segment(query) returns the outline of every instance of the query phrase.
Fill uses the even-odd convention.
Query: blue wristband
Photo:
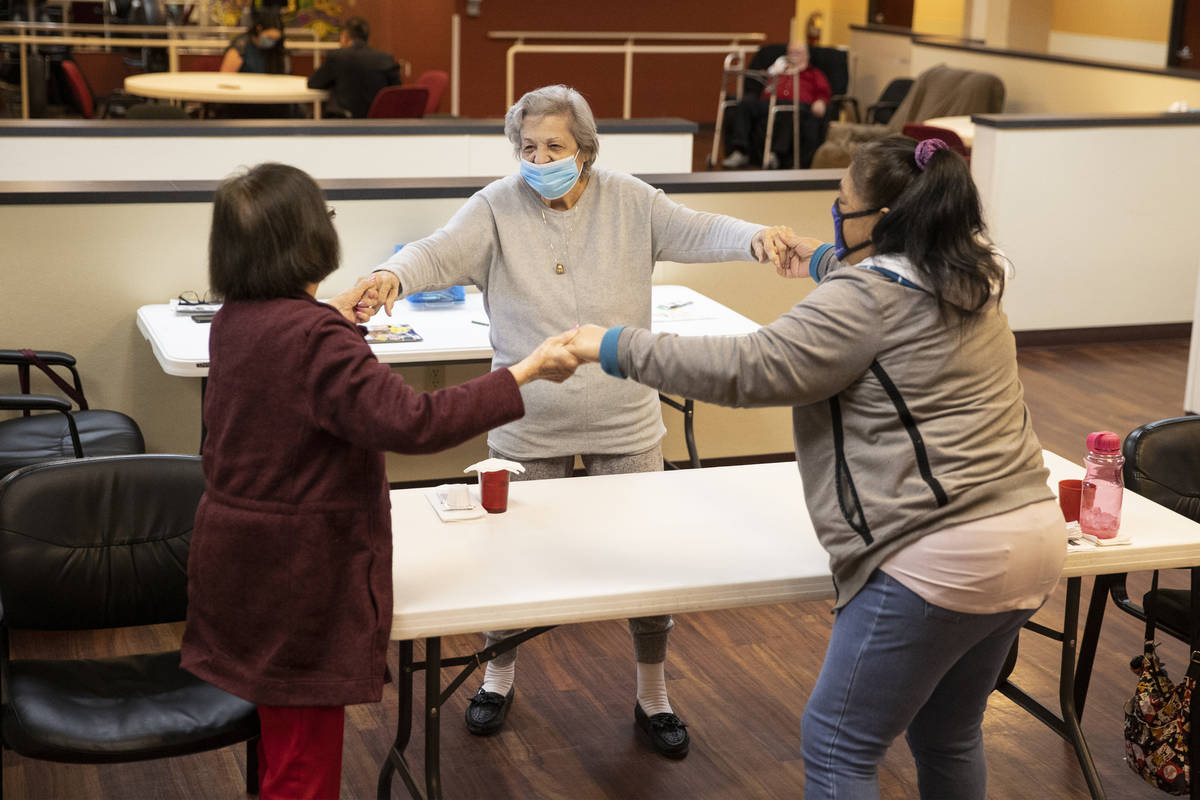
[[[611,327],[606,331],[602,339],[599,351],[600,364],[603,371],[610,376],[623,379],[625,376],[620,367],[618,357],[618,346],[620,335],[626,326]]]
[[[815,250],[810,258],[809,268],[810,276],[813,280],[819,282],[820,278],[818,271],[818,267],[822,258],[828,250],[832,249],[834,245],[827,243],[823,243]]]

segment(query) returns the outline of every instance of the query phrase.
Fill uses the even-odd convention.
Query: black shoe
[[[656,752],[668,758],[681,759],[688,755],[690,740],[686,725],[679,717],[672,713],[659,713],[648,717],[638,702],[635,706],[635,724],[649,739],[651,745]]]
[[[485,691],[482,686],[470,701],[465,714],[467,728],[470,733],[479,736],[485,736],[493,734],[499,730],[503,723],[514,698],[515,686],[504,696],[498,693]]]

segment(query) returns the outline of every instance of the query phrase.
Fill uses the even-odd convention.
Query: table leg
[[[1098,643],[1099,636],[1106,608],[1108,596],[1112,583],[1125,577],[1123,573],[1115,575],[1097,575],[1094,582],[1083,634],[1081,639],[1075,674],[1074,703],[1077,718],[1081,721]]]
[[[377,788],[377,800],[388,800],[391,794],[392,773],[399,773],[411,796],[419,800],[423,800],[423,795],[416,783],[403,754],[411,738],[413,703],[413,643],[410,639],[399,642],[398,704],[399,710],[396,738],[381,767]]]
[[[1076,645],[1081,577],[1071,577],[1067,582],[1063,629],[1061,633],[1033,623],[1027,623],[1027,629],[1062,642],[1060,665],[1059,696],[1061,719],[1041,703],[1007,680],[999,687],[999,691],[1061,736],[1073,746],[1091,796],[1095,800],[1103,800],[1106,796],[1082,731],[1076,709]]]
[[[440,637],[434,637],[426,640],[425,680],[425,775],[428,800],[442,800],[440,776],[440,702],[441,642]]]
[[[681,402],[661,394],[659,396],[661,402],[683,413],[684,417],[684,435],[689,457],[689,461],[692,468],[698,468],[702,466],[699,458],[694,435],[694,400],[686,398]]]

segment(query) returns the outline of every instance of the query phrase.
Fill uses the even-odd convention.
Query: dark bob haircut
[[[307,173],[294,167],[277,163],[265,163],[222,181],[215,193],[209,245],[209,281],[212,291],[226,301],[256,300],[295,296],[304,292],[307,285],[320,282],[337,268],[340,258],[339,241],[320,189]]]

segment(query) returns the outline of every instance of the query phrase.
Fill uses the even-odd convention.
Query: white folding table
[[[490,362],[493,352],[489,336],[490,329],[480,293],[468,292],[463,303],[414,304],[404,299],[397,302],[390,317],[382,311],[370,320],[369,325],[405,324],[410,326],[422,337],[421,341],[370,345],[378,359],[387,364],[430,366],[449,363]],[[211,326],[179,311],[178,303],[144,305],[137,310],[137,327],[149,343],[160,366],[168,375],[201,378],[202,397],[209,368],[208,334]],[[654,285],[652,289],[653,330],[684,335],[738,335],[754,332],[760,325],[687,286]],[[692,467],[700,466],[694,435],[694,402],[690,399],[677,400],[661,395],[663,402],[683,413],[685,438]]]
[[[389,797],[393,772],[399,772],[412,797],[441,798],[439,735],[440,707],[482,662],[558,624],[828,598],[834,596],[827,555],[819,545],[806,508],[795,462],[511,483],[508,512],[465,522],[441,523],[421,489],[396,490],[391,493],[395,558],[393,638],[400,641],[398,735],[381,770],[377,796]],[[1059,719],[1006,680],[1000,690],[1072,743],[1094,797],[1104,797],[1075,712],[1077,615],[1081,576],[1200,564],[1200,524],[1127,491],[1122,526],[1134,541],[1125,547],[1069,549],[1063,574],[1068,580],[1063,632],[1031,627],[1062,642]],[[404,758],[413,722],[413,671],[425,670],[425,767],[424,794]],[[442,659],[441,636],[524,627],[527,633],[475,654]],[[1045,451],[1051,488],[1061,479],[1081,476],[1083,468]],[[440,684],[442,667],[463,667],[444,690]],[[414,639],[425,639],[425,661],[413,662]]]

